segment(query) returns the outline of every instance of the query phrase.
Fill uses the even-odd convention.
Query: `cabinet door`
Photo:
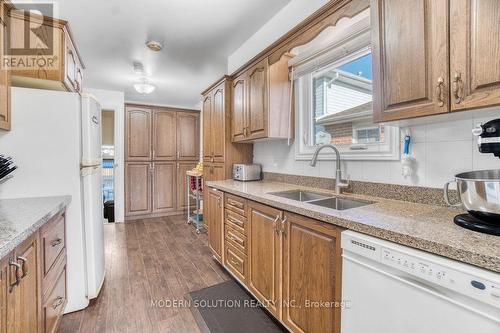
[[[150,109],[133,107],[126,107],[126,132],[125,136],[126,140],[126,155],[125,157],[126,161],[148,161],[152,159],[151,139],[152,135],[151,128],[152,124],[152,113]]]
[[[153,134],[152,138],[153,142],[153,148],[152,155],[154,160],[176,160],[176,113],[171,111],[163,110],[153,110]]]
[[[212,145],[211,141],[212,131],[211,125],[212,103],[212,93],[210,92],[204,95],[202,113],[203,111],[203,146],[204,162],[211,162],[213,157],[212,152]]]
[[[195,168],[197,163],[193,162],[178,162],[177,165],[177,210],[181,211],[187,209],[187,177],[186,172]]]
[[[225,89],[224,91],[225,82],[224,82],[214,90],[213,97],[213,107],[211,115],[211,145],[212,155],[214,159],[213,162],[224,162],[225,154],[225,141],[226,135],[224,123],[225,123]]]
[[[450,4],[450,40],[451,100],[452,110],[460,110],[466,108],[476,108],[500,104],[500,0],[452,0]]]
[[[255,139],[267,137],[268,109],[268,61],[267,58],[248,70],[248,96],[247,119],[247,139]]]
[[[151,170],[152,172],[151,163],[126,163],[125,170],[126,175],[125,178],[126,206],[126,215],[129,216],[147,214],[151,212]]]
[[[37,240],[38,234],[35,234],[20,245],[15,251],[15,255],[11,259],[21,266],[18,270],[18,284],[9,288],[7,310],[7,316],[8,332],[38,332],[39,322],[39,300],[40,294],[38,274],[39,265],[37,254]],[[14,266],[10,266],[10,275],[11,285],[14,283],[16,274]]]
[[[157,162],[153,164],[152,193],[152,205],[153,213],[160,213],[169,212],[175,210],[176,173],[176,169],[175,162]]]
[[[10,98],[10,72],[6,70],[0,69],[0,129],[7,130],[11,130],[11,121]],[[3,56],[4,53],[4,49],[7,43],[6,24],[6,15],[5,4],[2,0],[0,3],[0,18],[2,19],[0,23],[0,51]]]
[[[222,251],[223,235],[223,192],[210,188],[208,195],[208,202],[206,203],[208,208],[207,214],[208,221],[206,222],[208,226],[208,234],[209,246],[213,253],[220,262],[222,262],[222,257],[223,249]]]
[[[341,301],[341,264],[340,229],[305,217],[285,212],[283,227],[283,314],[282,321],[294,332],[314,332],[321,333],[340,332],[340,308],[307,306],[307,302],[324,302],[331,305],[336,301]]]
[[[280,304],[281,299],[280,292],[281,278],[280,274],[281,252],[280,237],[276,231],[277,225],[282,217],[282,211],[263,205],[253,202],[249,202],[249,215],[248,219],[249,223],[248,244],[248,275],[247,277],[248,287],[259,300],[268,306],[268,310],[275,315],[278,319],[281,318],[280,313]]]
[[[195,112],[177,112],[177,160],[198,160],[200,151],[199,146],[199,113]]]
[[[7,305],[8,299],[7,301],[8,289],[8,260],[7,258],[0,261],[0,333],[7,333]]]
[[[448,22],[448,0],[371,0],[373,71],[373,104],[374,120],[379,121],[384,121],[416,117],[449,112],[449,75]]]
[[[226,178],[225,165],[223,164],[215,164],[209,163],[211,164],[208,164],[204,167],[205,171],[205,180],[208,181],[214,181],[225,180]]]
[[[236,142],[245,140],[246,128],[246,95],[245,91],[246,83],[246,74],[244,73],[233,81],[232,92],[232,125],[231,129],[232,137],[232,141]]]

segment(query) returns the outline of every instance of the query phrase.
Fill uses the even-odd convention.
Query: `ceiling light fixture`
[[[162,48],[162,44],[156,41],[152,40],[146,43],[146,46],[151,50],[157,52],[161,50]]]
[[[151,93],[157,88],[152,84],[150,83],[148,79],[144,77],[145,78],[141,78],[139,82],[134,84],[133,86],[135,90],[139,93],[143,95],[146,95]]]

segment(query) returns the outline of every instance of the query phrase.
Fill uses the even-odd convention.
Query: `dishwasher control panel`
[[[384,240],[352,231],[343,231],[341,242],[344,253],[352,253],[390,267],[395,270],[403,272],[417,283],[421,283],[429,286],[436,285],[458,292],[477,300],[500,308],[500,274],[489,271],[464,263]]]

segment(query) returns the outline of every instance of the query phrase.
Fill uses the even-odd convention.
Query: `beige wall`
[[[114,113],[113,111],[109,111],[103,110],[102,113],[102,144],[104,145],[108,145],[113,146],[114,144]]]

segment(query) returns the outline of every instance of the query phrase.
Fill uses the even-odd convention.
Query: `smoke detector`
[[[162,47],[161,43],[152,40],[147,42],[146,45],[150,50],[157,52],[161,50],[162,48]]]

